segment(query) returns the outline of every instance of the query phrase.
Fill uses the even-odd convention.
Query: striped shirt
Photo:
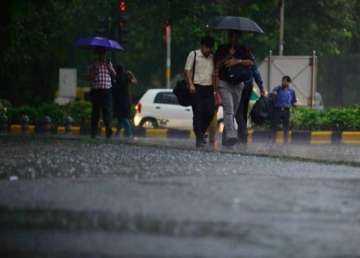
[[[89,72],[92,79],[91,83],[91,87],[94,89],[110,89],[112,86],[112,81],[109,69],[108,70],[108,65],[104,62],[97,62],[95,63],[89,67]]]

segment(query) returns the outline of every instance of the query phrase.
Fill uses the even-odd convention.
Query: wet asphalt
[[[11,257],[187,257],[360,257],[360,168],[351,166],[317,163],[214,152],[143,146],[119,143],[108,143],[104,141],[76,141],[48,139],[14,138],[2,137],[0,143],[0,257]]]

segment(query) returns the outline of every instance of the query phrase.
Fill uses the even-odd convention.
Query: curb
[[[59,135],[55,134],[39,134],[39,136],[27,134],[20,135],[8,134],[0,134],[0,141],[2,137],[23,137],[31,139],[38,139],[47,141],[56,140],[72,141],[91,144],[123,144],[141,147],[146,147],[161,148],[165,149],[169,148],[177,150],[182,150],[198,152],[199,151],[211,153],[220,153],[253,157],[273,158],[276,159],[292,161],[309,162],[332,165],[342,165],[360,168],[360,160],[356,159],[343,159],[336,156],[332,157],[328,155],[322,156],[317,155],[322,150],[316,149],[312,154],[307,151],[302,151],[287,149],[281,149],[277,150],[270,147],[258,149],[255,144],[255,148],[249,148],[231,149],[215,147],[201,149],[201,150],[194,148],[193,144],[187,144],[186,141],[182,141],[178,139],[171,139],[174,141],[166,141],[164,138],[162,142],[157,141],[162,139],[156,138],[136,137],[133,139],[120,138],[115,140],[103,138],[91,139],[88,135],[72,136],[68,134]],[[284,147],[288,148],[292,146],[305,147],[310,145],[303,144],[301,145],[277,145],[280,147]],[[314,144],[311,148],[315,148]],[[321,144],[316,146],[321,147]]]
[[[325,145],[328,144],[337,144],[360,145],[360,131],[293,131],[289,133],[289,142],[299,144]],[[69,126],[71,127],[60,126],[48,128],[39,128],[34,125],[27,125],[13,124],[8,126],[8,130],[2,130],[12,135],[25,135],[44,134],[67,135],[77,136],[87,134],[89,130],[78,126]],[[168,129],[156,129],[134,128],[134,136],[138,137],[155,138],[182,139],[194,139],[195,136],[192,130]],[[248,137],[248,143],[257,143],[267,141],[271,138],[271,132],[262,130],[261,131],[253,130],[249,130]],[[283,132],[279,131],[277,134],[276,141],[279,144],[284,144],[284,139]],[[123,130],[118,132],[117,128],[113,127],[113,133],[123,135]],[[101,128],[100,134],[105,137],[105,128]]]

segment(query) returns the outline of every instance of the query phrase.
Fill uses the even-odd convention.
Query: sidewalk
[[[211,151],[225,153],[231,153],[244,155],[259,156],[288,159],[295,159],[299,160],[320,162],[341,164],[355,166],[360,166],[360,146],[354,145],[332,144],[317,145],[301,144],[293,144],[285,145],[262,143],[251,143],[253,144],[235,146],[233,149],[218,146],[214,148],[210,147],[201,150],[204,151]],[[135,144],[157,146],[162,147],[186,149],[187,150],[196,150],[194,140],[180,140],[172,139],[150,138],[137,138],[131,143]]]
[[[238,145],[231,148],[222,147],[220,144],[214,147],[208,146],[200,150],[195,148],[195,139],[169,138],[155,135],[151,137],[136,137],[130,141],[120,136],[116,136],[109,140],[101,136],[94,140],[90,139],[89,135],[74,135],[70,134],[58,135],[51,134],[43,135],[22,135],[0,134],[0,139],[8,137],[26,137],[44,139],[54,139],[67,140],[84,141],[92,143],[130,144],[132,145],[149,146],[165,148],[172,148],[186,150],[202,151],[211,152],[237,154],[252,156],[260,156],[276,158],[297,160],[335,164],[340,164],[360,167],[360,146],[355,144],[321,144],[293,143],[288,145],[274,144],[270,144],[266,141],[258,141],[245,145]]]

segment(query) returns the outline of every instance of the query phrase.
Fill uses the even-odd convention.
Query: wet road
[[[115,144],[77,142],[73,141],[0,139],[0,254],[10,253],[19,257],[183,257],[189,258],[204,257],[360,257],[360,169],[353,167],[226,154]],[[20,179],[10,181],[15,175]]]

